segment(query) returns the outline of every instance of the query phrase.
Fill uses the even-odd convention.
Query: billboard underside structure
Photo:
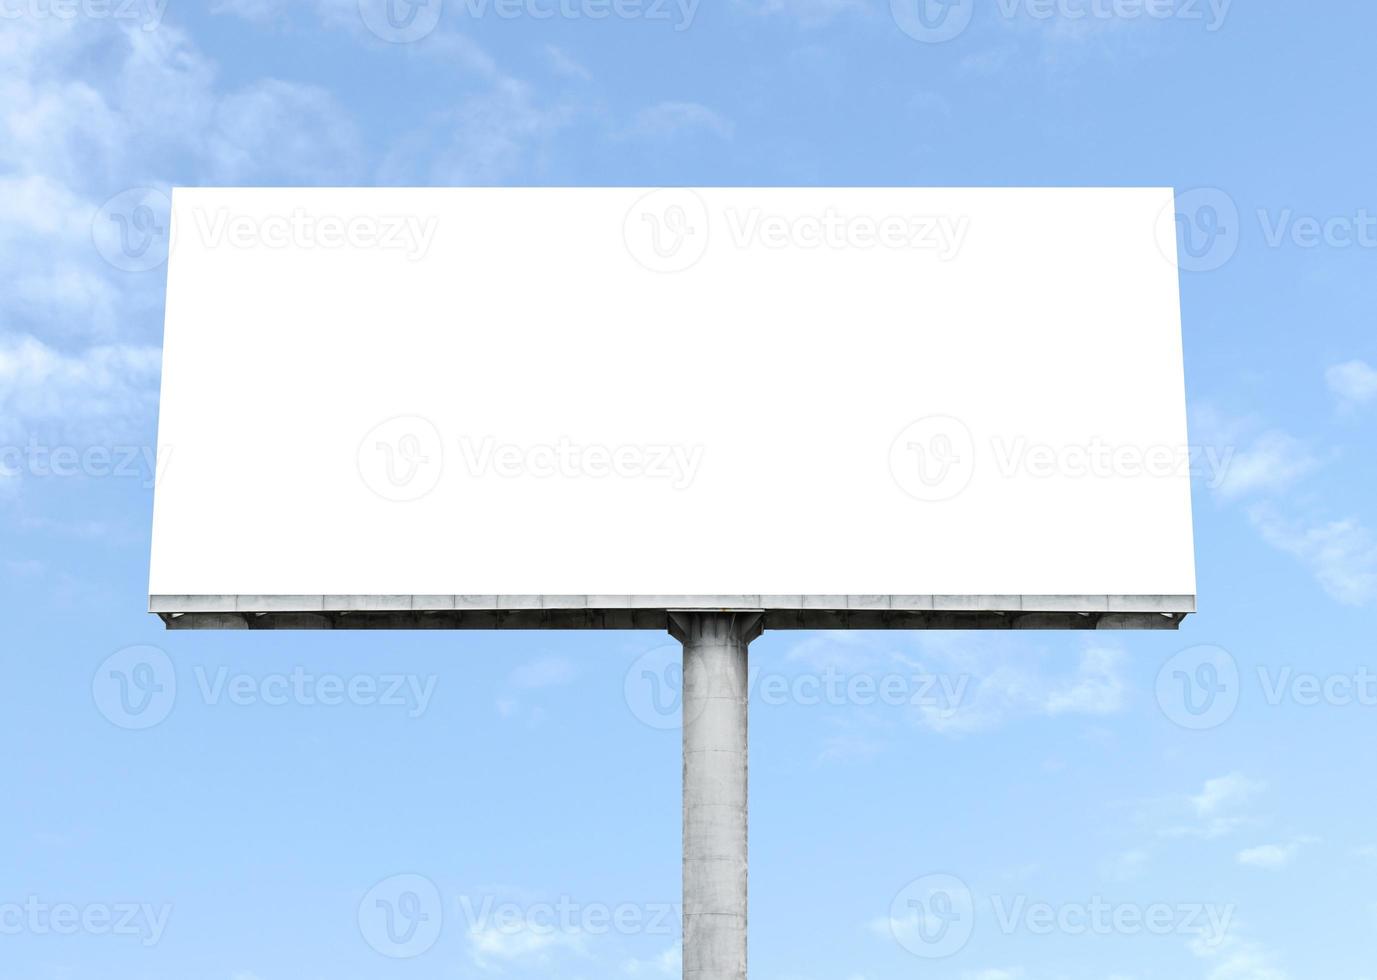
[[[149,607],[172,628],[664,628],[674,610],[760,611],[764,628],[1174,628],[1196,607],[1173,193],[1157,189],[177,189],[174,198]]]

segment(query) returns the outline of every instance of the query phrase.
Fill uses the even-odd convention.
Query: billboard
[[[448,625],[644,625],[674,608],[767,609],[775,625],[895,624],[1048,613],[1045,625],[1173,625],[1194,608],[1194,566],[1173,194],[1167,189],[670,188],[274,189],[178,189],[174,194],[150,582],[150,607],[175,625],[226,625],[225,615],[264,617],[261,625],[344,623],[339,614],[451,614]]]

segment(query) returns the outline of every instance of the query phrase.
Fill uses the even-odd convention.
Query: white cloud
[[[630,959],[624,965],[624,972],[633,976],[651,975],[678,976],[682,969],[682,943],[676,943],[653,958],[647,959]]]
[[[576,929],[538,928],[526,921],[513,926],[500,928],[494,925],[473,924],[468,930],[470,955],[477,967],[484,969],[500,969],[507,965],[542,965],[550,963],[552,954],[559,952],[583,953],[585,949],[586,938],[583,932]]]
[[[1102,863],[1100,869],[1102,876],[1114,881],[1129,881],[1137,878],[1148,865],[1151,855],[1144,849],[1133,849],[1115,856],[1109,860]]]
[[[1229,450],[1223,474],[1218,476],[1216,490],[1227,499],[1234,499],[1263,492],[1271,492],[1287,487],[1318,467],[1319,461],[1314,452],[1299,439],[1279,430],[1261,433],[1246,449]]]
[[[531,86],[515,78],[500,75],[487,90],[460,99],[456,105],[403,138],[381,167],[384,183],[453,184],[457,185],[497,183],[536,171],[548,141],[571,122],[574,111],[566,106],[542,104]]]
[[[1269,870],[1278,870],[1287,866],[1293,861],[1303,846],[1314,841],[1313,838],[1298,838],[1286,844],[1267,844],[1241,850],[1236,856],[1237,862],[1242,866]]]
[[[352,181],[358,155],[352,122],[323,89],[265,78],[231,89],[222,88],[216,64],[179,28],[164,23],[154,31],[123,18],[48,18],[9,19],[0,40],[0,173],[0,260],[7,272],[0,295],[0,408],[7,439],[45,425],[127,435],[129,426],[146,425],[156,401],[158,316],[164,278],[159,264],[140,272],[115,267],[100,252],[102,205],[128,189],[151,187],[162,199],[171,171],[208,174],[218,183]]]
[[[254,83],[221,99],[216,107],[214,121],[206,139],[206,152],[218,181],[237,184],[252,176],[271,171],[279,180],[312,184],[346,184],[355,180],[359,172],[359,136],[352,121],[329,93],[315,86],[266,79]]]
[[[899,682],[905,693],[902,704],[886,701],[903,718],[937,733],[956,736],[996,729],[1017,719],[1033,717],[1105,716],[1123,710],[1127,688],[1122,673],[1126,659],[1122,650],[1096,639],[1083,645],[1074,671],[1056,669],[1061,658],[1046,649],[1030,650],[1024,637],[1012,639],[1001,635],[919,633],[902,639],[842,631],[815,634],[792,647],[787,659],[826,679],[831,672],[833,685],[843,690],[859,675],[867,675],[875,684]],[[824,758],[871,757],[884,745],[880,737],[887,734],[884,711],[854,713],[824,741]],[[854,722],[858,717],[871,720],[864,729]]]
[[[0,177],[0,253],[6,264],[6,288],[0,296],[0,337],[8,320],[9,330],[46,328],[48,333],[65,339],[85,337],[107,338],[115,331],[122,295],[113,269],[106,265],[92,245],[92,219],[99,207],[51,176],[33,175]]]
[[[1267,950],[1255,943],[1243,939],[1234,934],[1217,935],[1209,934],[1200,937],[1190,943],[1191,953],[1210,964],[1205,980],[1288,980],[1288,973],[1276,966],[1274,956]]]
[[[591,80],[592,76],[590,71],[561,48],[552,44],[547,44],[543,49],[553,71],[562,76],[585,81]]]
[[[75,353],[63,353],[28,335],[0,336],[0,439],[20,440],[27,425],[61,423],[87,433],[100,432],[115,438],[147,413],[156,400],[155,380],[160,369],[160,352],[156,347],[121,344],[94,346]]]
[[[822,736],[819,757],[822,761],[833,762],[871,759],[883,752],[888,743],[885,726],[874,715],[862,712],[848,712],[823,719],[829,727],[828,733]]]
[[[1228,415],[1207,404],[1192,407],[1190,424],[1192,445],[1198,447],[1195,458],[1198,476],[1206,487],[1228,501],[1277,492],[1290,486],[1319,467],[1322,461],[1319,454],[1305,442],[1284,431],[1264,428],[1258,420]]]
[[[1200,793],[1172,803],[1169,809],[1174,812],[1171,822],[1159,835],[1169,838],[1184,838],[1217,839],[1230,835],[1253,820],[1246,807],[1266,789],[1266,784],[1236,772],[1207,780]]]
[[[260,26],[284,22],[293,6],[309,8],[326,26],[358,26],[361,30],[363,26],[358,10],[358,0],[274,0],[214,0],[211,6],[211,13],[235,16]]]
[[[1112,60],[1116,62],[1150,56],[1159,50],[1165,29],[1173,18],[1184,29],[1210,33],[1222,27],[1233,0],[1210,0],[1187,8],[1185,4],[1167,5],[1173,12],[1173,17],[1149,16],[1144,5],[1139,3],[1130,14],[1126,4],[1121,10],[1111,3],[1030,4],[999,0],[997,21],[1009,32],[1033,40],[1043,65],[1052,70],[1073,69],[1091,59]]]
[[[1212,818],[1250,801],[1265,789],[1265,783],[1251,779],[1236,772],[1225,776],[1207,780],[1201,792],[1189,799],[1196,814],[1201,817]]]
[[[1364,405],[1377,399],[1377,370],[1362,360],[1354,360],[1330,367],[1326,373],[1326,380],[1330,389],[1339,399],[1343,407],[1352,408]]]
[[[707,131],[723,139],[730,139],[733,133],[733,127],[730,121],[716,111],[696,102],[663,101],[638,112],[631,127],[632,134],[647,139],[667,139],[692,130]]]
[[[284,14],[284,6],[281,0],[215,0],[211,3],[210,10],[212,14],[229,14],[257,24],[272,23]]]
[[[1257,506],[1249,510],[1249,519],[1268,544],[1299,559],[1315,576],[1324,590],[1341,602],[1351,605],[1364,605],[1377,599],[1377,541],[1365,525],[1355,518],[1308,524],[1283,521],[1271,507]]]
[[[748,13],[766,16],[777,15],[791,17],[806,27],[819,26],[843,14],[868,12],[870,8],[866,0],[735,0],[738,6],[744,8]]]
[[[995,729],[1018,717],[1041,716],[1057,717],[1083,715],[1104,716],[1121,710],[1126,687],[1120,672],[1125,660],[1121,651],[1095,643],[1082,650],[1075,672],[1065,675],[1041,669],[1039,658],[1001,638],[988,638],[979,646],[967,640],[941,640],[924,636],[918,639],[934,672],[951,680],[950,689],[957,695],[952,706],[940,703],[922,707],[922,723],[938,733],[959,734]]]
[[[514,687],[524,689],[533,689],[566,685],[574,679],[576,671],[572,662],[566,658],[557,656],[547,656],[526,663],[518,667],[509,675],[508,682]]]
[[[959,70],[963,75],[984,76],[995,75],[1005,70],[1009,62],[1016,54],[1016,47],[1007,44],[987,48],[963,56],[959,64]]]
[[[1044,711],[1050,715],[1072,714],[1105,715],[1114,713],[1122,708],[1126,686],[1120,672],[1127,658],[1122,650],[1103,646],[1091,646],[1082,652],[1078,673],[1071,678],[1054,685],[1044,701]]]
[[[478,76],[487,86],[458,97],[451,108],[435,114],[401,136],[381,161],[375,175],[379,183],[397,185],[455,185],[500,183],[535,175],[547,141],[569,124],[575,113],[568,103],[545,105],[531,85],[500,70],[497,62],[469,37],[442,24],[421,44],[397,46],[393,56],[430,60]],[[299,132],[260,133],[253,120],[263,113],[249,94],[262,101],[264,85],[242,96],[242,124],[237,124],[229,106],[221,116],[220,131],[228,131],[230,147],[244,150],[237,158],[228,153],[220,154],[228,164],[253,159],[255,140],[275,147],[282,142],[293,150],[286,159],[313,183],[345,182],[331,173],[343,165],[347,172],[359,157],[358,136],[349,120],[328,95],[307,85],[285,89],[277,82],[271,86],[270,116],[284,112],[311,125]],[[324,26],[347,31],[365,43],[381,43],[369,33],[359,13],[358,0],[313,0],[311,6]],[[224,0],[219,9],[254,21],[281,18],[286,0]],[[585,77],[588,72],[558,47],[548,44],[544,53],[555,71],[570,77]]]
[[[1249,431],[1258,428],[1253,421],[1228,417],[1208,406],[1200,406],[1192,412],[1192,438],[1227,463],[1214,488],[1222,499],[1235,502],[1253,498],[1245,512],[1248,520],[1265,542],[1301,561],[1331,596],[1346,604],[1363,605],[1377,599],[1377,540],[1367,526],[1355,518],[1341,519],[1292,518],[1283,515],[1279,493],[1319,468],[1323,459],[1305,443],[1288,434],[1272,429],[1249,439]],[[1235,449],[1247,440],[1247,449]]]

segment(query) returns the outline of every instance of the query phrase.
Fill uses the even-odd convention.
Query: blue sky
[[[1377,544],[1373,495],[1377,362],[1372,316],[1377,237],[1371,45],[1377,10],[1356,0],[1309,6],[1198,0],[932,0],[723,0],[695,3],[459,0],[386,10],[380,1],[0,0],[0,602],[3,606],[0,779],[12,798],[0,813],[0,977],[82,980],[675,976],[678,966],[679,744],[671,707],[638,682],[648,667],[673,691],[673,648],[661,634],[166,634],[144,608],[163,289],[159,206],[169,186],[208,184],[526,184],[1145,185],[1178,187],[1189,256],[1182,277],[1192,441],[1229,461],[1199,475],[1194,493],[1201,610],[1178,635],[768,634],[752,646],[752,972],[780,980],[1150,980],[1364,980],[1377,918],[1373,759],[1377,757]],[[890,677],[901,698],[864,693]]]

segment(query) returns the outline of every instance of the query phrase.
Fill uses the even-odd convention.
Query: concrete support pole
[[[748,677],[748,645],[761,631],[763,617],[760,613],[677,612],[670,615],[670,632],[683,643],[683,980],[745,980],[747,973]]]

